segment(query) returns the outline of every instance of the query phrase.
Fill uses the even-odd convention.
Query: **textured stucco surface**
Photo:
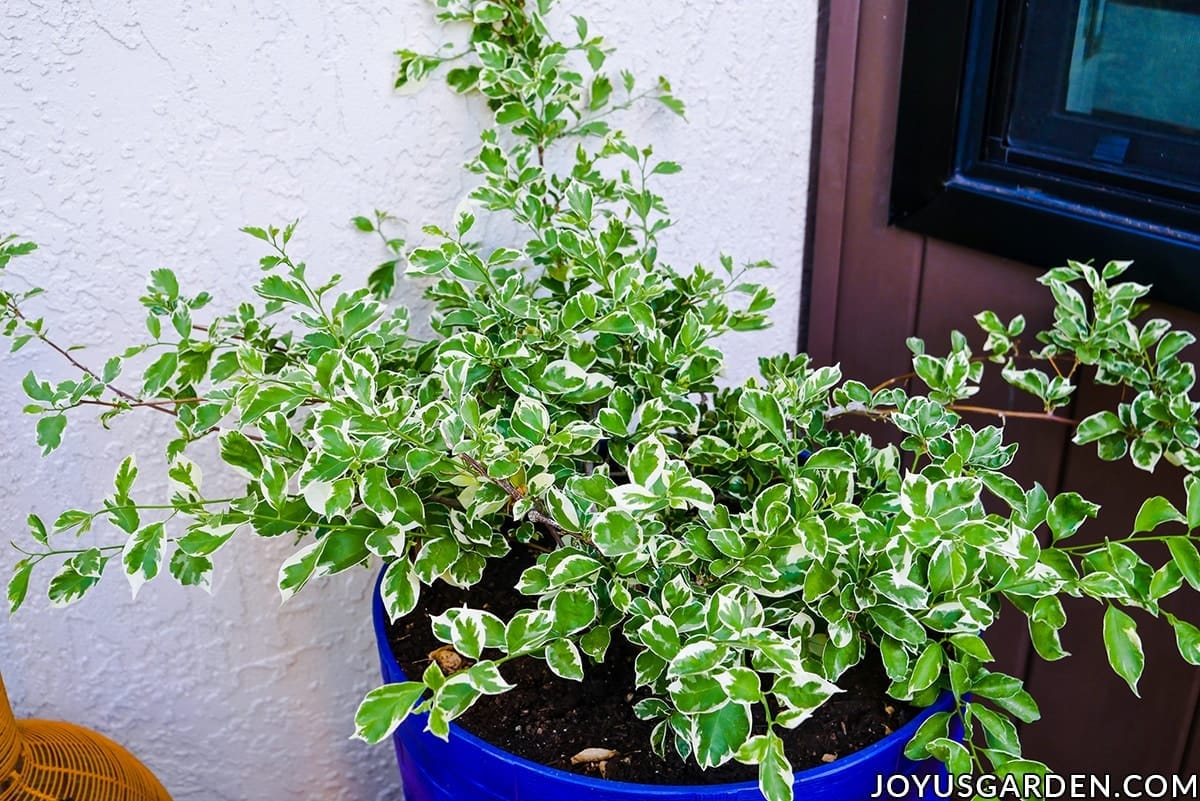
[[[210,288],[223,308],[244,297],[262,251],[236,228],[302,218],[295,246],[315,271],[360,274],[383,257],[375,241],[351,230],[347,218],[379,206],[405,218],[411,236],[426,222],[446,222],[470,184],[458,167],[476,140],[482,108],[432,85],[416,96],[396,97],[389,90],[394,48],[424,49],[439,41],[424,1],[365,4],[352,0],[6,0],[0,8],[0,231],[17,231],[43,244],[15,273],[53,290],[40,304],[60,340],[91,345],[79,357],[95,364],[136,339],[143,315],[135,301],[150,268],[171,266],[187,287]],[[219,556],[213,596],[157,579],[132,603],[125,580],[114,573],[80,604],[55,612],[36,594],[15,619],[0,618],[0,665],[19,715],[71,719],[123,741],[157,772],[178,801],[399,799],[392,754],[348,739],[355,703],[377,681],[368,603],[371,576],[362,571],[329,579],[281,607],[273,580],[288,543],[237,540]],[[689,125],[658,109],[633,110],[624,121],[635,137],[686,168],[662,187],[679,221],[663,250],[678,266],[714,262],[722,250],[743,259],[772,258],[781,269],[766,276],[781,294],[773,331],[726,340],[732,380],[747,375],[757,355],[795,348],[811,113],[816,0],[782,4],[765,0],[598,0],[565,4],[563,11],[582,11],[619,49],[615,63],[646,77],[666,73],[689,106]],[[75,418],[63,449],[41,461],[17,384],[29,369],[64,379],[71,372],[54,354],[34,347],[4,359],[0,377],[0,520],[4,540],[21,535],[26,514],[97,505],[121,457],[135,452],[142,467],[140,495],[166,497],[156,448],[170,429],[164,416],[126,417],[107,434],[85,417]],[[6,581],[16,557],[0,547],[0,571]],[[33,594],[43,592],[48,573],[35,574]],[[208,470],[210,488],[223,480]]]

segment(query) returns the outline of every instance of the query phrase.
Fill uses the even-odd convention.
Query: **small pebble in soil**
[[[432,651],[428,654],[428,658],[437,663],[444,674],[449,675],[462,669],[468,666],[467,661],[450,645],[445,645]]]
[[[572,756],[570,760],[572,764],[577,764],[606,761],[617,756],[617,752],[611,749],[594,747],[584,749]]]

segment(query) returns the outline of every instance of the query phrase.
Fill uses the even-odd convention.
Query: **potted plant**
[[[855,665],[877,665],[895,702],[929,709],[887,747],[916,761],[934,757],[954,772],[1038,773],[1046,767],[1021,757],[1014,720],[1036,720],[1037,705],[1017,679],[988,669],[993,657],[983,639],[1007,598],[1025,617],[1038,655],[1059,659],[1064,595],[1085,595],[1105,605],[1104,638],[1111,666],[1136,690],[1144,659],[1130,608],[1146,609],[1174,627],[1182,657],[1200,665],[1200,630],[1158,606],[1185,583],[1200,588],[1200,480],[1193,365],[1179,358],[1193,337],[1158,319],[1136,324],[1147,287],[1115,282],[1128,265],[1056,267],[1041,279],[1056,299],[1055,322],[1034,351],[1022,344],[1024,321],[977,315],[986,339],[980,355],[957,333],[944,357],[912,339],[913,373],[872,388],[799,355],[763,358],[759,377],[722,388],[718,336],[763,328],[773,297],[745,277],[764,262],[676,270],[658,259],[657,237],[672,223],[654,182],[681,169],[612,127],[609,115],[645,98],[684,113],[664,79],[642,90],[631,74],[609,75],[605,43],[578,17],[569,44],[557,40],[546,20],[550,0],[435,0],[439,19],[471,26],[463,52],[401,53],[397,87],[412,88],[443,66],[455,91],[482,93],[495,117],[468,168],[480,182],[456,217],[415,248],[392,236],[388,214],[354,218],[357,228],[379,234],[393,255],[359,289],[312,281],[293,251],[294,225],[243,229],[263,244],[257,302],[197,323],[210,296],[185,292],[171,270],[154,270],[144,297],[151,342],[93,368],[80,362],[25,309],[38,291],[3,291],[5,331],[17,349],[36,339],[62,352],[80,371],[68,382],[23,379],[45,453],[60,445],[69,413],[83,406],[104,406],[103,420],[144,407],[176,417],[177,436],[166,445],[173,495],[166,501],[137,497],[132,457],[117,468],[113,492],[98,509],[29,516],[30,539],[7,589],[13,611],[23,602],[34,568],[56,563],[47,591],[57,605],[80,599],[114,561],[136,587],[165,571],[185,585],[207,584],[214,554],[239,532],[296,536],[302,545],[277,574],[285,600],[316,578],[383,561],[377,604],[391,621],[403,620],[438,591],[479,587],[491,565],[523,562],[514,584],[525,605],[502,617],[476,602],[437,609],[428,631],[441,645],[423,667],[368,693],[356,715],[357,736],[379,742],[397,731],[446,739],[472,705],[509,692],[513,667],[538,661],[566,682],[605,671],[617,651],[629,656],[634,691],[626,701],[653,729],[645,748],[711,769],[734,762],[757,766],[757,793],[781,801],[808,780],[788,763],[786,738],[830,700]],[[1023,487],[1007,473],[1015,451],[1000,426],[969,422],[1004,412],[971,405],[990,361],[1003,379],[1040,400],[1039,416],[1060,422],[1080,370],[1127,390],[1119,405],[1078,422],[1074,440],[1151,471],[1163,457],[1187,470],[1185,510],[1158,496],[1145,501],[1128,535],[1082,546],[1068,541],[1099,507],[1078,495]],[[211,438],[246,483],[237,498],[209,498],[188,452]],[[434,307],[431,340],[410,333],[408,311],[385,303],[400,270],[424,282]],[[521,232],[512,246],[483,246],[476,237],[483,212],[504,215]],[[98,522],[112,525],[115,543],[79,549],[68,538]],[[860,417],[886,424],[897,442],[879,442],[840,423]],[[34,247],[11,236],[0,241],[0,269]],[[1166,543],[1158,568],[1129,546],[1145,541]],[[122,370],[144,358],[139,389],[120,384]],[[579,754],[589,766],[617,755]]]

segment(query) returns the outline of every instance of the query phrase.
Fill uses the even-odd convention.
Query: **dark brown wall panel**
[[[859,5],[854,75],[873,77],[853,81],[852,122],[843,151],[846,164],[830,166],[832,172],[846,175],[838,261],[814,264],[814,292],[820,285],[828,296],[831,270],[836,274],[836,299],[822,298],[820,310],[815,295],[812,316],[814,331],[828,330],[828,313],[834,313],[832,345],[832,360],[841,362],[845,374],[870,384],[908,369],[904,337],[912,333],[919,290],[922,238],[886,226],[888,200],[887,181],[878,181],[877,171],[890,165],[898,91],[898,72],[888,66],[899,63],[902,42],[904,3],[900,0],[873,0]],[[818,202],[839,205],[836,186],[827,197],[824,186],[818,187]],[[821,145],[837,150],[835,129]],[[829,51],[831,56],[846,44],[831,37]],[[819,249],[826,260],[834,250],[830,242],[828,249]],[[838,83],[830,68],[830,82]],[[837,33],[846,36],[844,27]]]
[[[808,351],[821,363],[842,362],[845,374],[872,384],[910,369],[904,338],[914,333],[926,339],[932,352],[945,351],[952,328],[970,332],[972,344],[982,343],[971,315],[987,307],[1006,317],[1022,312],[1028,319],[1026,345],[1033,346],[1032,334],[1050,324],[1049,301],[1035,277],[1052,265],[1026,266],[888,227],[887,212],[905,4],[899,0],[831,2],[814,235]],[[1194,713],[1200,691],[1200,671],[1179,659],[1168,624],[1141,614],[1137,617],[1148,658],[1140,703],[1106,664],[1101,635],[1102,607],[1093,601],[1069,605],[1072,619],[1062,637],[1075,656],[1050,665],[1031,657],[1023,617],[1008,613],[990,639],[1005,671],[1026,676],[1044,711],[1044,720],[1024,728],[1028,752],[1058,771],[1200,773],[1200,724]],[[1008,419],[1005,437],[1020,444],[1016,475],[1025,485],[1038,480],[1051,492],[1075,490],[1105,505],[1103,518],[1079,535],[1100,538],[1127,534],[1139,499],[1151,494],[1180,495],[1179,477],[1162,468],[1153,475],[1098,462],[1093,453],[1069,444],[1066,427]],[[1084,389],[1069,413],[1079,418],[1113,399],[1106,389]],[[1189,591],[1173,601],[1172,610],[1200,625],[1200,599]],[[1002,388],[978,398],[979,405],[1034,408]],[[1194,331],[1200,330],[1200,317],[1159,306],[1153,310]],[[1151,548],[1144,555],[1157,566],[1165,556]]]
[[[832,364],[837,316],[837,304],[847,189],[847,178],[854,91],[855,60],[857,51],[859,12],[858,1],[828,3],[828,40],[825,45],[824,85],[822,96],[820,151],[815,179],[818,187],[814,225],[806,350],[821,364]]]

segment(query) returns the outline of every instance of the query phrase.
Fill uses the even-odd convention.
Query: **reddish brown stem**
[[[1006,410],[976,406],[955,404],[945,407],[951,411],[992,415],[1003,419],[1008,417],[1037,420],[1075,426],[1080,422],[1070,418],[1058,416],[1052,413]]]
[[[156,408],[160,406],[176,406],[203,402],[204,398],[185,398],[181,399],[162,399],[154,401],[131,401],[120,403],[94,399],[83,399],[79,401],[79,405],[98,405],[113,408],[132,408],[145,407]]]
[[[1036,420],[1074,426],[1080,422],[1073,419],[1059,416],[1052,413],[1008,410],[961,404],[954,404],[944,407],[950,411],[974,414],[982,414],[999,417],[1003,420],[1010,417],[1015,418]],[[844,416],[861,416],[876,420],[882,420],[890,417],[894,410],[871,410],[864,408],[858,409],[843,409],[832,415],[828,419]]]
[[[175,410],[157,402],[144,401],[104,380],[92,370],[75,359],[71,353],[49,339],[42,333],[34,332],[38,339],[62,356],[74,367],[100,383],[117,396],[129,401],[131,405],[145,406],[173,416],[177,416]],[[10,302],[8,306],[15,317],[27,323],[27,319],[15,304]]]
[[[487,471],[486,466],[470,455],[460,454],[460,459],[466,464],[479,476],[492,481],[504,490],[514,502],[524,499],[526,496],[524,492],[505,479],[496,480],[489,477]],[[540,524],[547,528],[556,545],[561,545],[562,535],[568,532],[560,526],[550,517],[536,507],[527,512],[529,519],[536,524]]]

